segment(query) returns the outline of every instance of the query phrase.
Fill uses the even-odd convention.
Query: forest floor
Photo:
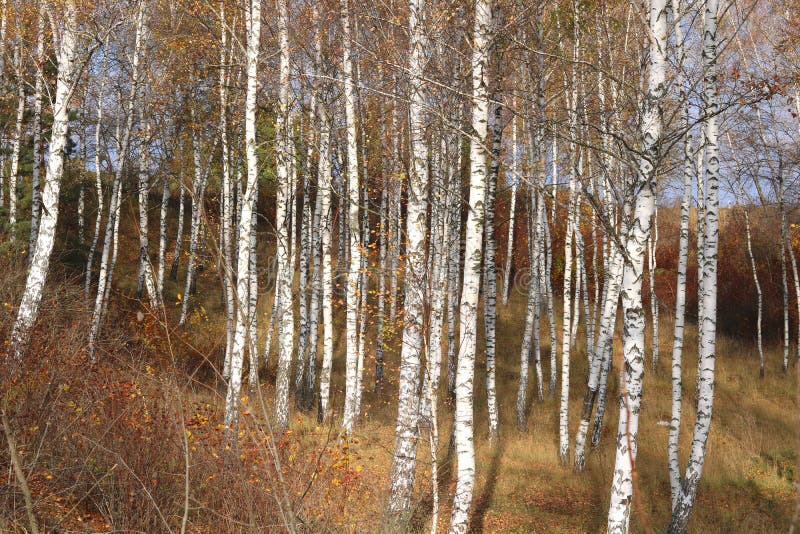
[[[508,306],[498,302],[497,341],[497,392],[501,421],[499,442],[488,444],[483,328],[479,327],[478,356],[475,377],[475,434],[477,475],[472,526],[473,532],[599,532],[604,530],[615,451],[621,357],[620,335],[616,336],[606,415],[600,444],[589,452],[585,472],[578,473],[558,463],[558,411],[561,382],[560,355],[558,361],[558,383],[555,397],[547,392],[550,367],[548,331],[543,320],[542,339],[544,401],[537,401],[535,372],[530,370],[528,431],[517,432],[515,408],[521,340],[525,313],[525,295],[512,289]],[[766,348],[766,378],[759,379],[756,345],[718,336],[715,399],[708,451],[697,502],[690,524],[690,532],[786,532],[796,511],[798,472],[798,366],[781,372],[782,350],[775,344]],[[375,345],[374,334],[368,340],[364,379],[365,391],[362,421],[348,445],[349,460],[359,468],[360,493],[343,502],[339,522],[344,530],[356,531],[364,525],[387,524],[383,512],[388,494],[394,439],[398,368],[399,334],[395,335],[386,354],[386,379],[380,391],[374,390]],[[670,518],[670,492],[667,464],[668,427],[658,423],[671,420],[671,384],[672,314],[661,309],[660,354],[657,371],[653,371],[648,350],[640,424],[635,500],[631,526],[635,532],[663,532]],[[455,482],[455,455],[448,450],[452,409],[443,393],[439,400],[439,529],[446,529]],[[682,470],[686,466],[695,417],[695,401],[697,328],[688,323],[684,351],[684,395],[680,445]],[[414,507],[411,523],[414,530],[429,530],[432,496],[429,430],[421,429]],[[582,321],[572,356],[570,398],[570,440],[573,445],[584,393],[587,365]],[[318,427],[315,417],[296,412],[291,432],[309,448],[327,447],[336,429]],[[340,415],[343,397],[345,334],[342,313],[335,314],[333,400],[335,414]],[[266,376],[274,377],[274,352]],[[264,386],[265,399],[271,399],[271,385]],[[648,348],[653,336],[648,325]],[[209,302],[205,306],[216,309],[220,305]]]
[[[601,442],[589,453],[584,473],[576,473],[558,463],[558,396],[548,395],[549,343],[543,344],[544,401],[535,400],[535,376],[531,376],[531,398],[527,433],[515,430],[515,406],[525,298],[515,294],[507,306],[498,305],[497,390],[501,421],[500,439],[495,446],[488,444],[484,368],[480,346],[476,378],[475,438],[477,474],[472,529],[476,532],[599,532],[604,530],[615,451],[614,445],[618,416],[618,372],[621,363],[618,339],[615,348],[614,367]],[[795,512],[798,438],[797,367],[784,374],[781,370],[782,353],[775,347],[768,351],[766,378],[759,379],[755,347],[722,337],[718,340],[715,402],[706,463],[689,530],[693,532],[786,532]],[[656,374],[647,364],[640,422],[636,493],[632,523],[634,532],[663,532],[669,520],[670,492],[667,465],[668,428],[657,423],[670,420],[671,400],[670,361],[672,321],[663,311],[660,331],[661,355]],[[350,451],[363,459],[363,477],[370,479],[374,493],[369,500],[374,513],[379,514],[387,497],[394,438],[397,361],[389,361],[389,379],[381,393],[367,392],[364,419],[357,431]],[[444,398],[440,398],[440,528],[446,528],[454,486],[455,456],[447,453],[452,411]],[[683,469],[688,455],[695,416],[693,393],[696,375],[696,329],[693,324],[687,330],[687,347],[684,353],[684,401],[680,444]],[[430,458],[427,429],[421,431],[414,520],[417,527],[429,526],[431,505]],[[582,339],[572,357],[570,400],[570,437],[573,442],[583,398],[587,363]],[[295,424],[300,433],[314,424],[303,416]],[[365,382],[371,377],[372,365],[366,367]],[[338,399],[342,397],[341,384],[337,384]]]
[[[543,401],[536,400],[535,372],[530,373],[528,431],[516,431],[515,407],[520,350],[525,310],[525,294],[512,289],[509,305],[498,304],[497,341],[497,391],[501,420],[500,437],[495,445],[488,444],[482,330],[480,326],[475,382],[475,433],[477,476],[473,505],[473,532],[603,532],[615,454],[614,443],[618,414],[618,373],[621,363],[619,335],[616,342],[602,442],[589,453],[583,474],[558,463],[558,397],[561,385],[561,368],[555,397],[547,391],[550,363],[547,327],[543,326],[542,361],[545,380]],[[690,532],[786,532],[796,512],[798,471],[798,366],[781,372],[782,354],[778,345],[768,345],[765,378],[759,379],[756,346],[720,335],[717,346],[715,402],[707,457],[690,526]],[[393,449],[396,408],[399,334],[390,341],[386,356],[386,379],[380,391],[374,389],[375,351],[374,326],[367,341],[363,417],[348,444],[335,443],[343,396],[345,333],[340,305],[335,312],[332,400],[335,417],[329,426],[318,426],[315,415],[295,410],[290,429],[279,441],[286,451],[284,462],[301,462],[292,451],[312,461],[298,470],[306,473],[325,454],[328,469],[322,490],[333,502],[319,512],[327,530],[355,532],[394,531],[383,512],[388,494]],[[670,370],[672,319],[668,310],[661,310],[659,369],[653,372],[648,354],[640,423],[632,529],[636,532],[664,532],[669,519],[670,497],[667,464],[667,427],[658,423],[670,419],[671,393]],[[220,359],[225,342],[218,274],[210,261],[199,277],[197,296],[193,296],[189,325],[173,338],[176,357],[196,362],[184,364],[200,387],[191,387],[186,398],[186,421],[200,420],[189,411],[205,405],[216,418],[221,412],[225,392],[212,367]],[[115,283],[116,308],[108,319],[126,325],[132,339],[147,345],[148,322],[137,318],[138,303],[132,298],[135,287],[135,232],[126,233]],[[439,418],[439,527],[446,528],[455,482],[455,455],[448,451],[453,406],[441,394]],[[432,495],[429,429],[422,428],[420,434],[414,503],[410,526],[415,532],[430,529]],[[694,421],[694,389],[696,381],[696,326],[689,324],[684,353],[684,399],[681,435],[681,462],[685,467]],[[574,440],[584,391],[587,365],[582,323],[572,357],[570,400],[570,442]],[[183,283],[168,281],[165,287],[165,301],[170,323],[178,318]],[[261,374],[263,406],[271,407],[275,351]],[[193,517],[188,531],[214,531],[214,515]],[[269,291],[260,297],[259,320],[267,315],[272,296]],[[158,373],[142,363],[137,381]],[[69,250],[59,252],[61,264],[73,264]],[[255,394],[243,410],[258,412]],[[302,485],[311,483],[305,478],[296,497],[305,498]],[[208,480],[216,476],[211,464]],[[179,472],[181,458],[173,468]],[[194,528],[205,523],[210,529]]]

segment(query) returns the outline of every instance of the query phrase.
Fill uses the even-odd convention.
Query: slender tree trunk
[[[661,107],[665,92],[667,25],[666,0],[650,0],[647,5],[649,13],[649,43],[647,89],[643,104],[642,141],[643,156],[640,161],[636,184],[635,212],[625,245],[627,256],[622,282],[624,371],[619,403],[620,411],[616,445],[615,465],[608,516],[608,534],[628,533],[631,507],[634,489],[633,482],[637,452],[638,427],[645,353],[644,335],[645,319],[642,301],[642,275],[645,250],[655,209],[655,188],[656,170],[654,166],[658,161],[662,126],[661,121]]]
[[[785,195],[782,174],[779,173],[777,188],[777,194],[779,207],[780,225],[780,242],[779,244],[781,265],[782,299],[783,309],[783,351],[782,369],[785,374],[788,368],[790,336],[789,323],[789,302],[788,291],[786,251],[788,239],[788,230],[786,222]]]
[[[84,291],[84,295],[88,299],[90,292],[94,257],[99,239],[104,208],[104,196],[102,184],[102,177],[100,161],[100,139],[101,135],[103,111],[102,107],[103,103],[103,91],[105,84],[105,76],[102,76],[99,81],[94,139],[94,146],[95,186],[97,198],[97,210],[93,238],[87,255],[86,272]],[[103,64],[101,68],[101,72],[105,72],[106,62],[104,55]],[[40,210],[37,206],[36,213]]]
[[[278,34],[280,50],[279,83],[279,109],[276,120],[277,150],[276,172],[278,187],[278,197],[276,203],[277,250],[279,276],[276,292],[279,297],[279,346],[275,396],[275,425],[281,431],[288,427],[288,407],[289,385],[294,344],[294,316],[292,288],[294,275],[294,263],[291,259],[290,240],[294,229],[291,225],[291,215],[289,210],[294,198],[292,183],[292,176],[294,172],[294,162],[291,156],[291,123],[289,119],[290,59],[288,28],[288,0],[281,0],[279,4],[278,23]]]
[[[568,430],[570,358],[572,342],[572,289],[571,291],[573,253],[572,249],[575,221],[575,193],[577,177],[576,178],[574,165],[570,175],[569,202],[564,250],[563,311],[562,332],[561,393],[559,415],[559,462],[565,465],[569,459],[569,437]]]
[[[531,343],[539,340],[533,340],[538,315],[536,308],[540,291],[538,258],[540,247],[538,238],[540,229],[538,222],[539,213],[534,199],[539,195],[532,190],[530,195],[529,210],[528,254],[530,269],[530,281],[526,307],[526,316],[520,355],[520,373],[516,401],[516,425],[518,430],[522,432],[527,431],[527,396],[529,368],[529,362],[531,358]],[[541,377],[539,377],[539,383],[541,388]]]
[[[248,259],[249,263],[247,306],[247,332],[249,367],[249,390],[255,392],[259,389],[259,371],[260,365],[258,351],[258,323],[257,310],[258,288],[257,253],[258,180],[255,184],[253,209],[251,210]]]
[[[352,434],[356,421],[356,407],[358,379],[358,299],[357,294],[360,264],[361,246],[359,232],[359,193],[358,154],[356,120],[356,96],[354,74],[354,59],[352,51],[352,43],[349,0],[341,0],[341,21],[343,29],[343,74],[345,109],[347,132],[347,179],[348,185],[346,199],[348,222],[349,266],[347,273],[346,299],[346,375],[344,413],[342,423],[342,431],[347,434]]]
[[[673,508],[676,503],[680,485],[680,472],[678,451],[681,415],[682,385],[682,357],[685,333],[685,312],[690,216],[691,190],[694,167],[693,163],[691,131],[688,127],[689,121],[689,104],[686,98],[686,79],[680,78],[679,97],[683,104],[680,128],[686,130],[683,149],[683,192],[682,196],[676,288],[676,297],[671,369],[672,395],[672,408],[668,444],[668,460],[671,490],[671,501]],[[675,22],[676,40],[678,48],[679,68],[683,65],[685,57],[685,41],[680,23],[681,0],[673,0],[673,18]]]
[[[798,272],[797,263],[788,223],[786,219],[786,214],[784,208],[783,215],[782,225],[785,243],[791,265],[793,277],[797,310],[798,337],[797,340],[797,355],[795,359],[795,364],[800,358],[800,280],[798,277]],[[784,366],[788,367],[788,361],[786,361]]]
[[[423,84],[424,55],[427,42],[425,0],[409,0],[410,51],[409,58],[409,97],[410,169],[405,237],[407,244],[407,251],[404,304],[405,313],[401,352],[398,403],[398,414],[395,433],[395,448],[393,460],[390,498],[388,508],[391,513],[404,513],[409,509],[414,485],[418,434],[420,373],[425,341],[423,334],[423,326],[425,322],[423,302],[427,293],[426,282],[426,254],[428,170],[428,150],[425,138],[425,122],[424,109],[427,96]]]
[[[323,423],[329,416],[329,408],[331,373],[333,354],[333,304],[334,292],[332,276],[333,272],[333,264],[331,246],[332,222],[331,193],[332,184],[330,152],[330,121],[326,105],[322,104],[320,108],[320,140],[318,172],[318,195],[322,195],[320,206],[321,220],[319,225],[321,236],[322,269],[321,286],[323,330],[323,357],[320,375],[320,384],[318,421]]]
[[[500,153],[502,137],[502,105],[496,104],[494,109],[492,125],[492,157],[488,176],[484,209],[484,236],[485,256],[483,264],[484,286],[485,355],[486,361],[486,380],[488,419],[488,436],[490,443],[499,437],[499,418],[496,387],[496,359],[495,355],[496,343],[496,276],[495,251],[494,218],[497,182],[500,164]]]
[[[376,329],[377,333],[376,346],[375,388],[378,392],[382,388],[384,375],[384,356],[387,333],[386,321],[387,309],[387,289],[386,276],[389,266],[388,262],[390,255],[389,232],[388,228],[389,218],[389,190],[392,180],[392,173],[387,177],[384,173],[381,195],[379,234],[380,241],[377,304],[377,312]],[[381,124],[381,140],[385,139],[382,125]]]
[[[456,403],[454,429],[457,459],[457,481],[454,495],[449,532],[453,534],[466,533],[468,526],[475,479],[474,419],[474,377],[478,299],[482,261],[483,207],[487,177],[487,156],[484,145],[487,135],[488,105],[488,48],[491,37],[493,1],[489,0],[477,0],[475,6],[475,17],[473,37],[472,72],[472,121],[473,135],[470,141],[470,201],[465,240],[465,262],[460,309],[460,339],[456,378]]]
[[[317,189],[311,227],[308,228],[312,259],[312,280],[306,364],[306,369],[301,397],[301,407],[309,412],[313,408],[316,395],[317,357],[319,330],[318,325],[323,296],[322,287],[322,252],[321,245],[322,203],[323,195],[320,185],[319,161],[322,157],[321,147],[317,147],[318,155],[316,178]],[[320,121],[317,115],[317,99],[313,97],[309,130],[309,135],[311,142],[309,147],[307,169],[309,185],[306,193],[310,195],[310,183],[313,165],[312,148],[315,142],[321,143],[321,135],[314,136],[312,132],[314,128],[320,128]],[[320,65],[322,54],[322,43],[319,30],[320,12],[316,3],[313,8],[314,39],[315,45],[314,70]],[[312,86],[312,93],[316,96],[317,84]],[[300,352],[299,357],[305,356]]]
[[[11,335],[8,355],[15,359],[15,364],[19,364],[28,347],[31,331],[37,319],[43,290],[49,269],[50,257],[54,243],[59,206],[59,194],[64,165],[64,150],[67,144],[69,116],[68,111],[76,75],[76,51],[78,44],[77,10],[73,0],[67,0],[60,15],[62,22],[62,31],[57,52],[58,60],[58,69],[53,107],[53,120],[49,145],[50,155],[47,161],[44,187],[42,196],[43,210],[35,249],[26,280],[25,286]]]
[[[718,199],[719,161],[717,114],[719,109],[716,74],[717,50],[717,28],[718,0],[705,0],[705,7],[703,39],[703,83],[702,104],[705,117],[706,164],[705,233],[703,260],[703,281],[698,290],[703,296],[703,308],[698,320],[699,327],[696,418],[689,460],[678,498],[675,504],[668,529],[668,533],[682,533],[686,531],[689,517],[694,506],[696,494],[704,463],[712,413],[715,377],[716,323],[717,315],[717,264],[718,242]]]
[[[245,6],[246,30],[246,84],[245,107],[245,146],[247,170],[247,185],[239,202],[242,211],[238,220],[236,306],[236,324],[233,347],[231,353],[230,377],[226,393],[224,422],[232,439],[238,435],[238,416],[243,365],[249,319],[250,267],[250,234],[252,227],[252,212],[256,203],[256,196],[258,173],[258,163],[256,131],[256,102],[258,67],[258,58],[260,50],[261,8],[261,0],[249,0],[249,5]]]
[[[369,264],[367,252],[361,254],[358,290],[359,300],[359,309],[358,322],[359,326],[358,343],[358,365],[355,410],[357,420],[361,416],[361,407],[362,403],[365,350],[369,286],[368,270]],[[365,251],[369,250],[370,233],[369,222],[368,180],[366,166],[366,138],[362,127],[362,161],[364,162],[362,170],[362,191],[363,203],[361,209],[361,241],[364,245]]]
[[[156,286],[159,300],[163,302],[163,288],[164,276],[166,265],[167,235],[167,225],[168,209],[170,196],[170,182],[169,178],[166,174],[162,179],[162,191],[159,218],[159,237],[158,262],[156,276]]]
[[[749,214],[749,210],[745,206],[744,212],[746,227],[746,232],[748,252],[755,286],[757,291],[757,340],[759,355],[759,377],[764,378],[764,357],[762,335],[763,296],[756,266],[755,258],[752,247],[751,226]]]
[[[148,211],[150,185],[148,163],[149,165],[149,148],[144,142],[140,148],[138,171],[138,227],[140,252],[139,259],[141,276],[148,294],[150,307],[156,309],[161,303],[149,251],[149,215]],[[149,126],[144,119],[144,112],[141,111],[142,129],[147,136],[149,133]]]
[[[311,203],[311,177],[314,145],[314,141],[311,130],[316,124],[315,116],[316,110],[316,92],[312,90],[308,132],[307,137],[305,159],[303,171],[303,195],[301,225],[301,233],[299,259],[299,289],[298,294],[300,303],[299,312],[299,324],[300,330],[298,338],[297,361],[297,367],[295,375],[295,401],[298,407],[303,407],[304,377],[307,371],[306,367],[307,363],[306,356],[310,334],[311,322],[309,304],[309,290],[313,293],[313,284],[309,284],[311,280],[310,268],[313,260],[311,238],[313,218]]]
[[[170,271],[170,279],[174,281],[177,277],[180,257],[182,249],[183,233],[185,217],[185,202],[186,187],[183,181],[183,172],[182,167],[179,170],[178,179],[180,191],[179,196],[179,204],[177,222],[177,227],[175,245]]]
[[[398,94],[395,99],[392,115],[392,131],[394,135],[394,158],[390,158],[393,163],[394,174],[391,180],[392,184],[389,202],[390,208],[390,223],[389,232],[391,241],[390,250],[391,251],[389,293],[389,320],[391,324],[395,322],[398,303],[398,288],[399,272],[401,268],[401,250],[402,240],[400,235],[402,214],[400,207],[402,200],[403,181],[400,172],[399,167],[402,160],[400,144],[403,138],[399,122],[400,111],[399,106],[400,99]],[[396,325],[392,324],[392,331]]]
[[[656,293],[655,286],[655,278],[657,266],[657,259],[656,255],[658,240],[658,209],[656,208],[653,217],[651,237],[648,241],[648,266],[651,314],[652,326],[652,365],[654,373],[657,371],[657,365],[659,354],[659,300]]]
[[[448,188],[448,212],[451,238],[448,249],[448,271],[447,275],[448,313],[448,345],[447,366],[448,378],[447,387],[448,399],[455,401],[456,374],[457,368],[457,318],[460,306],[461,260],[461,251],[462,201],[461,166],[458,158],[456,161],[456,168]],[[461,141],[459,137],[455,146],[457,154],[461,156]]]
[[[15,139],[11,157],[11,165],[9,177],[9,199],[8,218],[9,240],[12,245],[16,244],[17,224],[17,206],[19,198],[19,174],[20,152],[23,141],[23,126],[26,98],[25,87],[25,83],[23,79],[21,53],[19,44],[15,46],[14,61],[14,66],[16,73],[17,80],[16,84],[17,88],[17,105],[14,132]]]
[[[228,132],[228,85],[229,81],[228,58],[228,33],[225,6],[225,1],[221,0],[219,6],[220,30],[221,34],[220,51],[219,96],[219,116],[222,157],[222,166],[221,187],[222,191],[221,206],[221,251],[223,284],[225,304],[225,323],[226,341],[224,370],[229,371],[234,334],[236,315],[236,288],[234,282],[233,259],[233,230],[235,209]]]
[[[544,244],[546,246],[545,271],[544,280],[547,282],[545,287],[547,300],[548,312],[548,319],[550,338],[550,365],[549,394],[552,398],[555,394],[557,383],[557,334],[555,324],[554,300],[552,284],[552,251],[553,243],[546,214],[542,213],[543,228],[545,237]]]
[[[512,121],[512,133],[511,166],[510,170],[511,176],[511,195],[509,211],[508,234],[502,298],[505,306],[508,302],[513,262],[514,239],[515,229],[516,202],[519,179],[519,152],[517,126],[517,120],[515,117]]]
[[[45,19],[44,12],[44,3],[40,0],[37,22],[36,71],[34,87],[33,147],[32,152],[33,159],[31,185],[31,224],[29,242],[29,258],[33,258],[37,239],[41,215],[41,180],[42,170],[44,166],[42,144],[42,117],[44,82],[44,74],[43,70],[45,49],[44,48]],[[99,229],[96,225],[96,236]],[[101,214],[102,208],[97,213]]]

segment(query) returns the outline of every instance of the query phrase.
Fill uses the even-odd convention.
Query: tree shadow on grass
[[[486,481],[481,490],[480,494],[475,501],[475,510],[472,521],[471,530],[475,532],[483,532],[486,513],[490,508],[494,495],[499,474],[500,462],[506,447],[507,440],[498,437],[497,442],[493,447],[491,453],[491,459],[486,476]]]

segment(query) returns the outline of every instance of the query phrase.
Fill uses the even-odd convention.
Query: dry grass
[[[585,473],[577,474],[557,462],[558,399],[546,396],[543,403],[531,398],[527,433],[515,430],[515,399],[526,296],[513,292],[509,306],[498,305],[497,381],[502,433],[497,447],[488,446],[482,338],[479,342],[475,410],[477,477],[472,528],[477,532],[590,532],[603,531],[614,455],[620,351],[617,340],[603,439],[589,454]],[[798,381],[794,368],[785,376],[781,371],[780,347],[768,346],[766,377],[759,381],[757,356],[753,345],[720,336],[718,344],[716,399],[706,464],[690,526],[691,532],[786,532],[796,501],[798,429]],[[384,389],[374,391],[374,328],[370,328],[366,364],[363,420],[346,448],[335,444],[336,424],[318,426],[315,414],[295,414],[290,433],[279,439],[294,503],[300,508],[301,496],[308,529],[356,532],[396,529],[384,515],[394,443],[398,364],[397,335],[387,356]],[[669,311],[662,310],[660,338],[661,359],[657,375],[647,368],[640,424],[638,469],[638,506],[633,515],[633,531],[664,531],[669,515],[669,484],[667,476],[667,428],[656,424],[669,419],[671,399],[669,373],[672,327]],[[211,261],[200,274],[188,329],[174,332],[173,344],[177,365],[195,379],[184,383],[187,421],[202,411],[211,418],[210,428],[220,414],[222,385],[216,378],[215,366],[221,364],[224,322],[218,275]],[[192,490],[202,502],[193,503],[189,532],[259,531],[259,526],[233,522],[231,517],[248,522],[255,512],[236,508],[246,502],[270,503],[269,480],[261,480],[257,495],[245,461],[213,482],[205,479],[224,467],[213,458],[220,442],[210,439],[211,445],[197,448]],[[122,341],[136,345],[137,357],[163,362],[164,339],[147,341],[148,332],[133,319],[138,303],[128,300],[135,288],[135,232],[124,232],[115,286],[115,305],[108,318],[127,332],[103,343],[110,355]],[[440,527],[446,527],[454,484],[455,459],[448,449],[452,412],[443,395],[440,400]],[[684,414],[681,438],[682,462],[686,462],[694,419],[694,388],[696,373],[696,329],[689,325],[684,358]],[[426,428],[420,433],[419,464],[411,531],[429,527],[431,499],[430,460]],[[587,369],[582,329],[571,358],[570,435],[576,431]],[[334,373],[331,398],[335,413],[340,413],[344,391],[344,330],[342,309],[335,310]],[[166,284],[165,294],[170,321],[177,319],[182,281]],[[169,454],[181,455],[180,429],[169,429]],[[543,320],[543,371],[549,377],[549,337]],[[153,380],[143,362],[138,362],[130,380]],[[267,317],[272,291],[265,292],[259,302],[260,318]],[[273,380],[275,355],[261,375],[265,385]],[[180,513],[179,493],[159,496]],[[259,422],[259,410],[254,407],[247,431]],[[271,385],[263,386],[266,407],[271,407]],[[166,462],[176,472],[182,469],[181,457]],[[165,403],[171,398],[154,392],[150,401]],[[255,439],[247,454],[263,455]],[[6,288],[19,287],[20,279],[7,278]],[[6,289],[4,300],[15,302],[14,289]],[[60,339],[55,331],[40,346]],[[135,442],[126,454],[136,457]],[[219,513],[229,514],[224,524],[219,521]],[[226,488],[235,488],[237,493],[226,494]],[[77,511],[90,510],[84,502]]]
[[[585,472],[580,474],[558,464],[558,399],[547,396],[549,369],[549,336],[543,320],[542,347],[545,401],[531,399],[527,433],[515,430],[515,401],[526,296],[513,292],[508,306],[498,305],[497,368],[498,399],[501,415],[501,440],[495,449],[486,442],[487,423],[482,355],[482,331],[479,327],[479,356],[475,385],[476,391],[475,420],[478,470],[474,507],[473,530],[491,532],[591,532],[604,530],[613,463],[617,416],[618,374],[621,362],[620,343],[617,337],[603,437],[598,447],[590,451]],[[766,378],[759,380],[757,354],[752,344],[720,336],[718,342],[716,398],[707,458],[690,530],[698,532],[784,532],[790,523],[796,496],[798,434],[797,375],[781,373],[781,347],[768,345]],[[343,503],[337,528],[354,531],[371,522],[386,523],[382,508],[386,502],[394,441],[398,361],[397,346],[386,354],[386,380],[380,393],[372,389],[374,366],[374,328],[370,329],[365,377],[364,417],[349,448],[349,460],[361,467],[362,493]],[[670,311],[661,310],[659,373],[654,373],[647,364],[639,435],[638,486],[640,508],[633,512],[633,529],[663,531],[669,519],[669,487],[667,467],[667,428],[656,424],[670,418],[671,392],[669,362],[672,344],[672,320]],[[440,399],[440,527],[445,528],[454,484],[455,458],[448,450],[452,411],[443,394]],[[684,355],[684,406],[681,436],[681,462],[685,465],[692,436],[696,374],[696,326],[689,324]],[[421,432],[413,529],[427,528],[431,504],[430,459],[426,429]],[[572,357],[570,404],[570,435],[574,438],[581,406],[587,368],[582,323]],[[199,335],[207,340],[222,340],[221,304],[214,270],[201,273],[211,291],[201,290],[201,302],[210,317]],[[336,413],[340,412],[344,394],[344,329],[342,309],[335,312],[334,371],[331,399]],[[328,442],[330,429],[317,427],[314,415],[297,414],[292,429],[304,447],[320,449]],[[261,317],[266,317],[271,291],[260,298]],[[274,377],[274,356],[264,376]],[[535,391],[533,373],[529,393]]]
[[[558,400],[547,396],[542,403],[532,399],[527,433],[515,431],[515,401],[524,298],[517,294],[507,306],[498,309],[498,397],[501,414],[501,439],[494,449],[486,441],[485,383],[480,360],[476,375],[476,405],[477,483],[474,504],[473,530],[491,532],[594,532],[604,530],[614,452],[617,415],[618,373],[612,373],[603,437],[598,447],[590,452],[585,473],[578,474],[558,463]],[[786,532],[794,512],[797,450],[797,376],[792,372],[785,375],[780,371],[780,347],[770,347],[767,356],[767,375],[759,381],[755,348],[727,338],[718,339],[716,396],[708,452],[697,504],[689,526],[692,532]],[[669,369],[672,329],[672,319],[663,312],[660,332],[661,358],[656,375],[647,365],[639,435],[638,480],[639,506],[633,513],[633,531],[662,531],[668,522],[670,494],[667,467],[667,428],[656,424],[669,419],[671,406]],[[390,401],[396,390],[396,360],[389,363],[390,378],[383,395],[370,394],[365,398],[367,414],[351,450],[366,460],[363,476],[372,481],[374,514],[379,517],[387,492],[393,442],[394,402]],[[684,412],[681,436],[681,460],[685,466],[692,437],[696,372],[696,328],[689,326],[684,357]],[[442,398],[439,458],[443,458],[441,527],[446,527],[448,502],[453,492],[454,459],[447,451],[451,412]],[[428,434],[423,430],[420,440],[417,501],[413,525],[418,529],[429,522],[430,496]],[[582,332],[572,359],[570,403],[570,434],[576,431],[587,369]],[[549,367],[548,342],[543,347],[545,378]],[[621,364],[618,340],[613,364],[616,372]]]

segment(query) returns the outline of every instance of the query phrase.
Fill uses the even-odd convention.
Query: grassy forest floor
[[[88,430],[63,434],[76,443],[70,450],[54,437],[41,437],[42,461],[30,465],[32,491],[38,496],[40,516],[62,516],[57,523],[75,531],[122,530],[140,507],[153,517],[153,531],[180,530],[181,510],[187,510],[188,532],[247,531],[245,519],[233,520],[223,514],[260,519],[258,506],[277,506],[280,484],[253,466],[269,463],[266,443],[255,439],[240,451],[241,467],[254,456],[250,475],[238,475],[251,487],[260,486],[259,500],[226,496],[225,471],[231,460],[220,460],[219,426],[224,390],[213,368],[219,363],[225,343],[218,275],[211,261],[201,273],[188,327],[164,333],[153,316],[140,320],[135,299],[135,232],[124,233],[107,336],[98,354],[109,364],[102,388],[120,388],[128,399],[150,399],[120,412],[139,433],[125,433],[94,395],[72,399],[62,383],[84,379],[76,374],[50,380],[49,414],[64,406],[76,412],[60,424]],[[497,385],[501,419],[500,440],[494,448],[488,444],[481,327],[477,365],[475,413],[477,473],[472,530],[476,532],[603,532],[614,459],[620,344],[616,343],[603,436],[599,445],[589,453],[585,472],[579,474],[558,464],[558,396],[535,400],[535,373],[531,377],[528,432],[516,431],[514,410],[526,295],[513,289],[508,306],[498,304]],[[713,417],[706,464],[689,530],[693,532],[786,532],[795,513],[798,439],[798,366],[782,374],[780,347],[769,345],[765,379],[759,379],[755,345],[720,336],[717,347],[717,378]],[[394,440],[399,336],[395,334],[387,354],[387,378],[380,392],[374,389],[374,331],[371,327],[367,347],[363,418],[349,444],[336,444],[337,419],[329,426],[318,426],[315,415],[295,410],[289,433],[276,439],[287,489],[286,499],[301,509],[309,531],[393,531],[383,512],[387,496]],[[670,418],[671,388],[669,375],[672,323],[669,310],[661,310],[660,355],[657,373],[647,366],[640,425],[633,531],[664,531],[669,517],[670,492],[667,468],[667,427],[657,424]],[[87,361],[79,337],[85,333],[79,295],[81,279],[69,265],[79,266],[73,251],[65,248],[56,253],[61,263],[45,302],[43,323],[36,330],[45,334],[35,350],[45,351],[71,345],[64,357]],[[446,527],[454,485],[455,457],[448,452],[452,407],[440,396],[440,528]],[[428,430],[421,429],[412,530],[429,528],[432,495]],[[683,466],[691,443],[696,367],[696,326],[689,325],[684,356],[684,404],[681,444]],[[244,403],[241,436],[265,435],[262,413],[271,407],[275,351],[263,372],[261,396],[251,392]],[[582,332],[572,356],[570,399],[570,437],[574,437],[585,387],[586,355]],[[341,306],[335,314],[333,404],[338,418],[343,398],[344,334]],[[0,529],[22,531],[25,512],[8,476],[3,478],[7,492],[2,502],[7,521]],[[89,499],[65,488],[79,476],[63,467],[84,452],[83,462],[98,462],[90,480],[81,482]],[[132,414],[138,413],[147,424],[182,413],[182,423],[171,422],[165,438],[142,431]],[[110,505],[123,466],[135,474],[128,499],[142,501],[134,506],[122,497]],[[183,286],[169,281],[165,290],[167,316],[176,323]],[[5,268],[7,282],[2,299],[13,303],[23,278]],[[33,451],[45,424],[36,418],[36,428],[17,439]],[[117,434],[126,446],[101,462],[96,451],[113,449],[105,436]],[[191,458],[191,489],[183,485],[184,453]],[[549,342],[543,339],[543,376],[549,376]],[[26,404],[17,425],[30,424],[35,410]],[[267,291],[259,301],[260,318],[264,318],[272,297]],[[280,513],[274,524],[259,523],[264,531],[280,530]],[[47,318],[67,298],[57,322]],[[5,305],[3,323],[13,320],[12,306]],[[58,321],[71,331],[70,335],[53,331]],[[96,418],[105,433],[88,429]],[[160,475],[145,475],[150,468],[163,470]],[[80,438],[92,446],[77,446]],[[151,445],[165,442],[161,451]]]

